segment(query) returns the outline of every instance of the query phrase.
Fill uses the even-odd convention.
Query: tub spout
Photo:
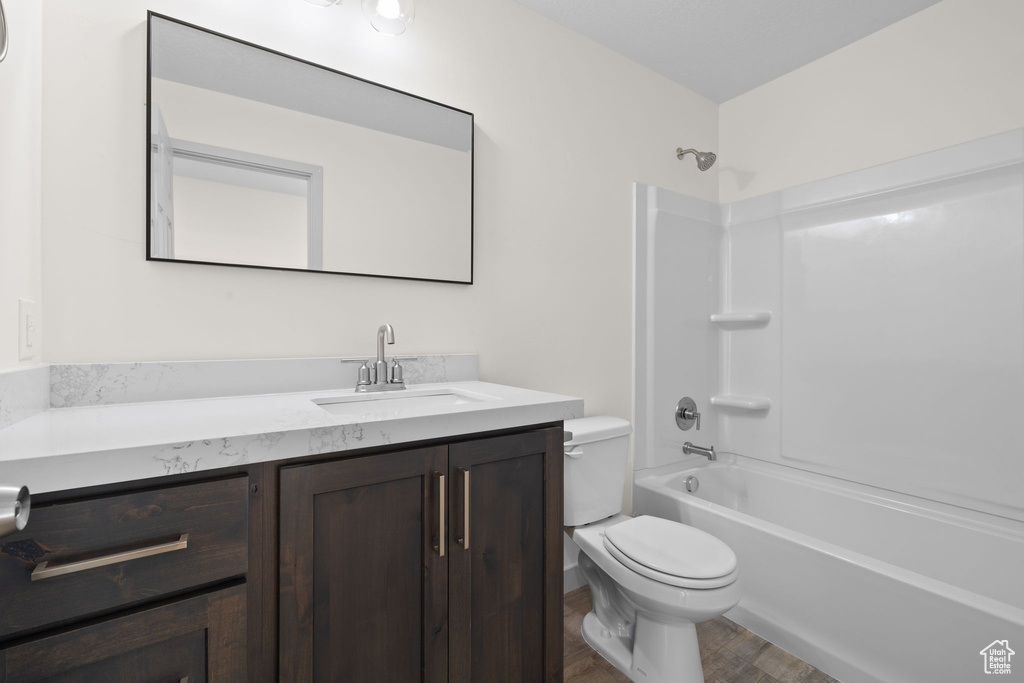
[[[682,449],[684,454],[698,454],[706,457],[711,461],[717,461],[717,455],[713,446],[705,447],[697,446],[688,441],[684,443]]]

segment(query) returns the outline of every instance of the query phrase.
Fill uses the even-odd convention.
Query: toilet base
[[[603,626],[593,610],[584,617],[582,632],[585,641],[595,650],[635,683],[704,683],[695,623],[666,624],[654,621],[641,614],[637,615],[633,639],[616,635]]]
[[[585,642],[624,674],[630,677],[630,670],[632,658],[630,638],[613,634],[603,625],[595,612],[591,611],[585,616],[581,630]]]

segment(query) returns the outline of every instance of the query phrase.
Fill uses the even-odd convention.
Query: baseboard
[[[587,584],[578,568],[576,563],[570,565],[566,565],[564,569],[563,588],[563,592],[568,593]]]

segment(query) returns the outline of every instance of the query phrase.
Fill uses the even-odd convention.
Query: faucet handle
[[[365,360],[362,365],[358,370],[358,377],[357,386],[371,385],[371,371],[368,360]]]
[[[373,382],[371,375],[371,367],[369,364],[369,358],[344,357],[340,359],[341,363],[359,363],[362,365],[358,370],[358,375],[357,386],[364,386],[372,384]]]
[[[678,402],[675,413],[675,420],[678,428],[684,431],[688,430],[696,424],[696,429],[700,431],[700,418],[701,414],[697,410],[696,402],[691,397],[684,397]]]

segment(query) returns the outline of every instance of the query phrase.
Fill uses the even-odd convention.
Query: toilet
[[[700,683],[704,682],[695,624],[722,615],[741,599],[736,555],[724,542],[701,530],[674,521],[648,516],[628,517],[620,514],[631,430],[629,422],[613,417],[591,417],[565,421],[565,429],[572,437],[565,443],[564,480],[564,525],[575,528],[573,538],[580,548],[579,567],[591,590],[594,608],[584,619],[582,633],[586,642],[633,681],[649,683]]]

